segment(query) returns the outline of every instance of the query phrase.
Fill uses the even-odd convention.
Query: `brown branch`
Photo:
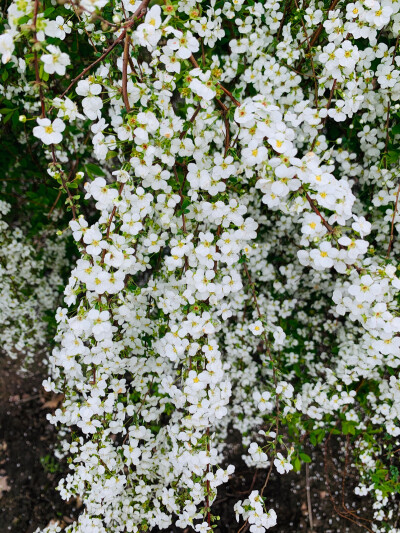
[[[241,533],[245,528],[248,524],[248,519],[246,519],[245,523],[243,525],[238,531],[237,533]]]
[[[313,47],[316,42],[318,39],[323,29],[323,22],[325,21],[322,21],[310,39],[310,47]],[[330,6],[327,11],[327,14],[332,10],[335,8],[339,1],[340,0],[333,0],[332,4]],[[299,70],[302,65],[304,62],[305,58],[302,58],[298,64],[296,68]]]
[[[283,28],[285,19],[292,0],[287,0],[287,2],[285,8],[280,25],[276,37],[279,42],[280,35]]]
[[[201,108],[200,104],[199,103],[196,109],[193,114],[189,120],[189,123],[194,123],[195,120]],[[180,133],[179,138],[181,141],[185,136],[188,130],[184,130]]]
[[[334,230],[332,226],[328,223],[319,210],[312,199],[309,195],[308,192],[305,192],[305,196],[310,205],[312,209],[320,218],[324,226],[325,226],[329,233],[333,234]]]
[[[230,91],[226,89],[223,85],[218,82],[217,82],[219,87],[221,88],[224,93],[228,96],[237,107],[240,107],[240,102],[235,98],[234,97]]]
[[[307,192],[305,190],[305,195],[312,209],[320,218],[323,224],[326,228],[330,234],[334,235],[335,231],[333,227],[328,223],[319,210],[317,206]],[[359,273],[361,273],[363,269],[354,264],[348,265],[350,264],[346,264],[347,268],[353,268]],[[343,249],[347,247],[344,246],[339,244],[339,248]]]
[[[225,158],[227,154],[230,146],[230,128],[229,121],[227,118],[227,114],[228,110],[224,104],[218,99],[216,99],[216,101],[221,108],[225,127],[225,143],[224,156]]]
[[[340,517],[353,523],[362,528],[366,529],[368,532],[373,533],[371,529],[366,525],[362,523],[358,522],[358,520],[369,521],[369,520],[359,517],[345,507],[345,512],[341,511],[337,506],[330,487],[328,468],[328,459],[327,461],[328,453],[328,445],[331,434],[331,432],[325,441],[323,449],[324,465],[324,473],[326,488],[334,510]]]
[[[217,82],[218,85],[221,89],[232,101],[236,106],[240,107],[240,102],[233,96],[231,92],[227,89],[219,82]],[[199,65],[193,55],[189,56],[189,60],[195,68],[200,68]]]
[[[132,27],[136,20],[140,19],[145,13],[150,0],[143,0],[141,4],[134,14],[124,27],[125,28],[118,38],[109,46],[103,54],[82,71],[80,74],[73,79],[67,88],[62,94],[59,98],[63,98],[76,83],[88,72],[96,65],[109,55],[109,54],[118,44],[124,40],[128,30]]]
[[[123,59],[122,78],[122,91],[123,99],[127,112],[129,113],[131,109],[130,107],[127,88],[127,70],[128,66],[129,48],[130,37],[129,34],[126,34],[125,39]]]

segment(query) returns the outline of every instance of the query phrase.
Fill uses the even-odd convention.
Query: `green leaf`
[[[400,152],[395,151],[393,150],[389,150],[387,156],[383,156],[388,158],[388,163],[392,164],[397,162],[399,158],[400,154]]]
[[[241,94],[243,90],[243,87],[239,88],[235,88],[233,92],[232,93],[235,98],[238,99],[241,97]]]
[[[355,435],[355,427],[354,423],[346,421],[343,421],[342,424],[342,433],[345,435],[349,434],[354,435]]]
[[[6,108],[2,108],[1,110],[0,108],[0,114],[7,114],[11,112],[11,113],[14,112],[15,109]]]
[[[102,176],[103,177],[106,175],[104,171],[97,165],[92,163],[87,163],[85,166],[86,171],[89,176],[93,179],[98,176]]]
[[[182,210],[185,210],[190,204],[190,200],[187,198],[185,198],[182,204]]]
[[[21,25],[25,24],[29,21],[31,17],[27,15],[26,15],[22,16],[22,17],[18,19],[18,24]]]
[[[5,81],[8,79],[9,75],[7,70],[4,70],[2,74],[2,80]]]
[[[325,435],[325,431],[322,429],[316,429],[310,433],[310,441],[313,446],[315,446],[323,441]]]
[[[43,17],[48,17],[49,15],[55,11],[55,7],[50,7],[46,9],[43,14],[45,16]]]
[[[6,115],[4,119],[3,124],[7,123],[11,118],[13,116],[13,112],[9,113],[11,114]]]
[[[396,124],[392,129],[391,131],[392,135],[395,135],[400,134],[400,124]]]
[[[106,156],[106,160],[108,160],[113,158],[117,156],[118,154],[117,152],[113,151],[108,151],[108,152]]]
[[[17,113],[13,113],[12,116],[12,123],[14,127],[17,127],[19,123],[19,118]]]
[[[181,208],[177,211],[177,215],[180,216],[184,213],[188,213],[190,211],[186,208],[190,205],[190,200],[187,198],[185,198],[182,203]]]
[[[301,460],[306,463],[310,463],[311,461],[310,455],[309,457],[308,455],[304,453],[300,453],[299,455]]]
[[[293,462],[294,471],[299,472],[301,468],[301,462],[299,458],[297,457],[296,457]]]

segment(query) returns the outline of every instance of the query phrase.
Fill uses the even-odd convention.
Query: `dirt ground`
[[[59,466],[52,453],[56,440],[56,432],[46,419],[46,414],[57,407],[57,398],[48,397],[40,386],[46,369],[39,368],[25,377],[17,375],[15,363],[2,359],[0,363],[2,368],[0,379],[0,533],[32,533],[39,527],[44,527],[53,520],[60,520],[65,524],[70,524],[79,513],[76,502],[67,503],[61,500],[55,488],[62,475],[63,465]],[[276,510],[278,517],[278,525],[268,531],[272,533],[304,532],[309,533],[356,533],[369,530],[356,524],[368,524],[370,504],[365,498],[357,498],[352,492],[352,477],[355,472],[348,471],[349,487],[346,493],[342,494],[342,463],[338,460],[329,461],[327,472],[325,469],[322,452],[312,452],[312,462],[309,467],[309,482],[313,529],[311,529],[308,511],[305,464],[300,473],[293,473],[283,476],[272,474],[265,494],[269,501],[268,506]],[[235,464],[236,474],[227,484],[220,488],[218,496],[213,508],[213,514],[222,517],[215,533],[237,533],[242,525],[236,522],[233,506],[237,500],[246,498],[251,488],[261,489],[267,472],[249,470],[241,459],[241,450],[234,443],[236,439],[233,432],[230,437],[231,463]],[[329,478],[330,494],[326,483],[326,472]],[[171,527],[170,532],[183,531]],[[249,530],[245,527],[241,533]]]
[[[46,414],[50,412],[45,403],[52,400],[47,397],[41,387],[44,369],[40,368],[25,377],[16,375],[16,364],[3,358],[0,361],[1,368],[0,385],[0,533],[32,533],[39,527],[44,527],[53,519],[71,520],[75,513],[74,504],[68,505],[61,499],[55,488],[61,476],[61,472],[52,454],[52,450],[56,440],[56,432],[46,419]]]

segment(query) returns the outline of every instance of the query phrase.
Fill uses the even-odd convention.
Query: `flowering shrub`
[[[60,428],[62,456],[68,457],[70,471],[58,486],[64,499],[79,495],[86,509],[67,532],[135,532],[176,526],[206,533],[216,524],[212,509],[218,487],[234,474],[233,466],[222,468],[228,427],[241,432],[247,465],[267,469],[264,487],[235,505],[236,515],[254,532],[263,532],[280,520],[263,495],[273,468],[281,475],[311,460],[303,446],[322,444],[326,452],[332,435],[344,435],[345,470],[350,455],[360,474],[355,493],[375,498],[373,522],[362,522],[367,531],[396,531],[396,494],[400,486],[395,464],[400,424],[398,367],[400,363],[399,279],[396,274],[400,245],[395,235],[398,230],[400,104],[399,3],[389,0],[357,2],[231,1],[83,0],[79,1],[17,0],[10,4],[0,41],[3,66],[3,121],[18,133],[22,126],[64,198],[79,255],[64,292],[65,305],[57,310],[58,331],[45,390],[64,393],[65,401],[49,419]],[[344,508],[341,514],[358,524],[357,518]],[[94,207],[84,216],[81,212],[86,200]]]
[[[54,238],[44,232],[31,239],[23,230],[7,220],[12,205],[0,200],[0,280],[1,298],[0,317],[1,329],[0,333],[1,353],[13,359],[19,358],[21,362],[21,370],[26,370],[31,362],[37,357],[38,352],[46,353],[46,346],[49,340],[49,327],[54,308],[59,300],[59,287],[63,285],[62,270],[66,266],[65,249],[65,238]]]

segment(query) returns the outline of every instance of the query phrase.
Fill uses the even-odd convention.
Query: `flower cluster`
[[[11,114],[17,105],[26,131],[33,121],[29,141],[45,163],[67,200],[77,255],[57,314],[58,330],[45,389],[64,394],[65,400],[49,419],[61,429],[60,456],[68,456],[70,470],[58,485],[63,499],[80,496],[86,509],[68,530],[75,533],[166,529],[174,525],[204,533],[213,529],[212,506],[219,486],[235,473],[232,465],[221,468],[224,457],[229,464],[228,431],[241,432],[246,465],[283,474],[302,468],[305,442],[315,446],[335,434],[346,436],[345,461],[351,451],[360,476],[356,492],[373,498],[373,531],[396,533],[394,495],[400,486],[390,453],[400,433],[399,391],[400,333],[398,260],[400,220],[398,201],[400,65],[399,43],[400,5],[390,0],[327,4],[314,1],[296,10],[283,1],[167,1],[161,6],[145,0],[81,0],[46,9],[39,0],[11,3],[0,47],[8,81],[1,90]],[[234,507],[255,533],[274,527],[277,518],[264,493],[265,486]],[[88,51],[84,66],[78,63],[75,41]],[[76,176],[85,176],[86,183],[77,191]]]
[[[25,225],[22,230],[11,218],[11,205],[0,200],[0,283],[1,293],[0,322],[2,326],[0,334],[2,354],[21,362],[21,370],[27,370],[31,362],[40,354],[46,353],[50,335],[48,318],[52,313],[60,298],[59,287],[63,285],[62,271],[67,264],[64,238],[52,238],[44,232],[33,237],[27,235],[29,228]]]

